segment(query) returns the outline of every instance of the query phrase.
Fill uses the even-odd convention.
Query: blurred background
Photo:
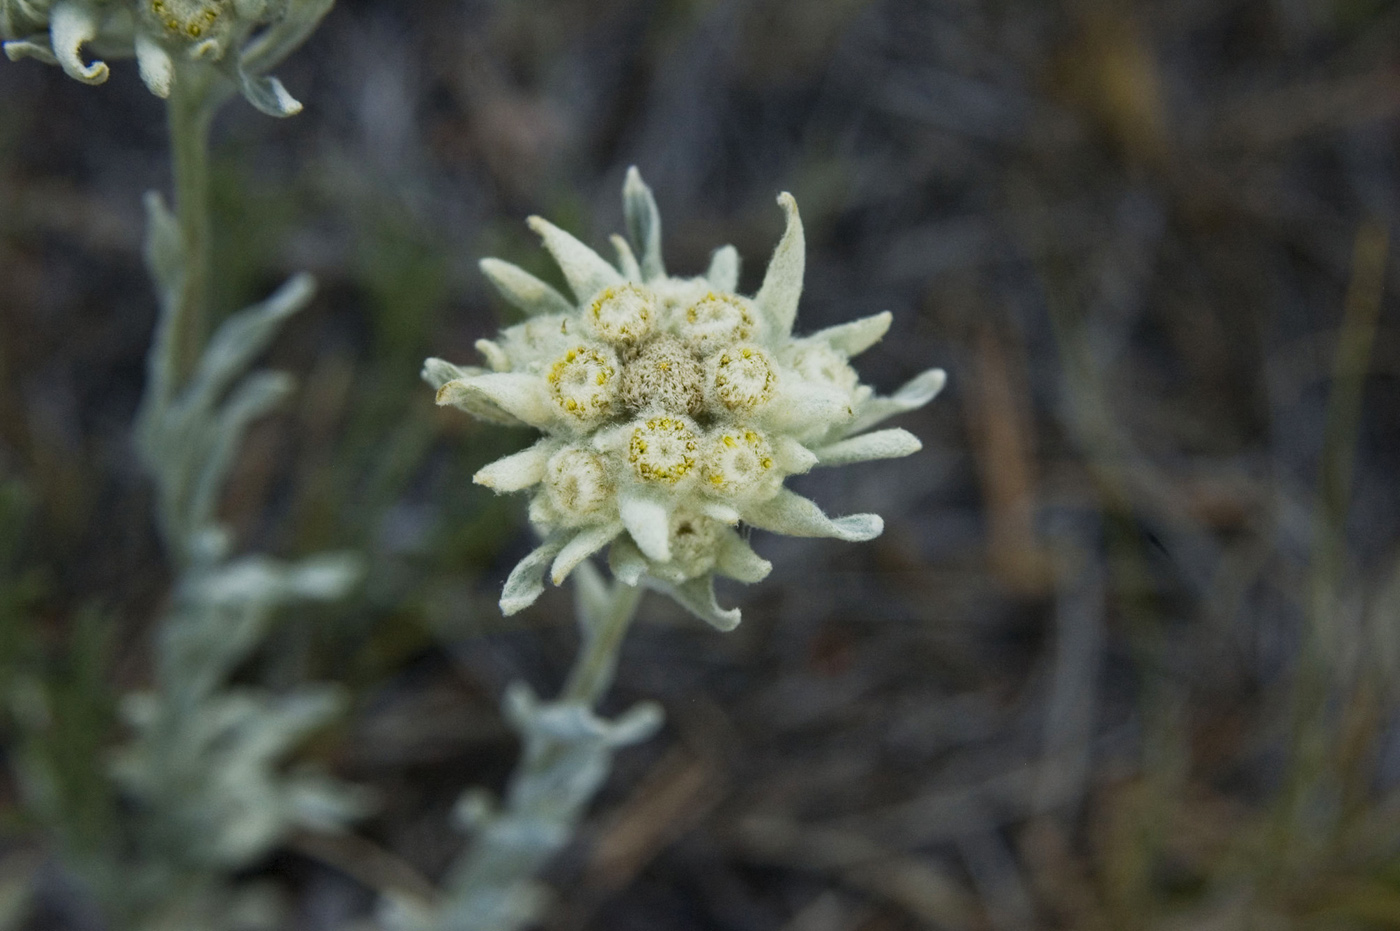
[[[622,172],[636,163],[657,193],[672,272],[699,274],[713,248],[732,241],[744,257],[743,290],[755,289],[783,224],[774,196],[790,189],[802,207],[810,253],[799,331],[893,309],[894,330],[859,362],[863,378],[885,392],[935,364],[951,374],[943,397],[898,422],[925,440],[921,455],[801,478],[794,484],[833,513],[881,512],[886,534],[865,546],[754,535],[776,570],[764,584],[721,591],[746,621],[724,636],[648,595],[606,709],[655,697],[669,717],[659,738],[623,753],[578,842],[554,868],[549,931],[903,931],[907,929],[1367,929],[1400,927],[1400,282],[1391,231],[1400,202],[1400,4],[1386,0],[420,0],[343,0],[280,75],[307,110],[278,122],[235,100],[216,125],[217,285],[224,312],[261,297],[294,270],[314,271],[321,294],[277,342],[266,364],[296,373],[301,390],[247,442],[224,511],[245,547],[289,556],[349,546],[371,560],[362,598],[290,615],[244,677],[267,684],[334,679],[352,691],[352,713],[303,753],[381,798],[358,838],[299,837],[255,872],[291,898],[294,929],[336,929],[370,909],[375,888],[434,880],[462,842],[447,813],[462,788],[503,785],[518,750],[495,705],[510,679],[556,691],[575,649],[568,592],[506,620],[495,605],[503,577],[531,544],[521,498],[496,498],[469,477],[530,437],[437,409],[417,370],[426,355],[474,363],[473,342],[514,319],[475,270],[484,254],[556,275],[522,221],[539,212],[597,246],[621,226]],[[155,307],[140,261],[142,191],[169,186],[163,111],[126,61],[97,89],[32,61],[0,64],[0,676],[44,691],[43,715],[18,697],[0,718],[4,754],[43,753],[64,775],[54,789],[98,831],[111,800],[102,761],[123,736],[114,696],[148,682],[149,636],[170,582],[130,434]],[[0,911],[28,899],[31,930],[100,928],[8,774],[0,779]]]

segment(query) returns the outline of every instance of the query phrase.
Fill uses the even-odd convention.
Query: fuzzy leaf
[[[776,397],[761,410],[760,420],[776,432],[801,435],[814,431],[823,433],[850,420],[853,415],[849,394],[829,385],[793,378],[780,380]]]
[[[218,328],[200,359],[189,392],[193,396],[201,396],[210,404],[245,372],[253,359],[269,345],[287,319],[308,305],[315,292],[315,282],[311,276],[303,273],[293,276],[268,298],[233,315]]]
[[[630,245],[625,238],[614,233],[609,238],[618,257],[618,267],[623,276],[629,281],[642,282],[642,274],[640,266]]]
[[[613,575],[618,581],[630,585],[637,585],[645,575],[648,568],[647,559],[629,536],[619,536],[614,540],[609,553],[609,567]]]
[[[544,590],[543,581],[546,570],[571,536],[566,533],[557,533],[552,535],[517,564],[508,578],[503,588],[500,604],[503,614],[508,616],[516,613],[533,603]]]
[[[19,61],[25,58],[33,58],[46,64],[55,65],[60,64],[53,52],[50,42],[45,38],[21,39],[3,42],[3,48],[6,55],[11,61]]]
[[[479,263],[480,269],[505,300],[529,316],[572,312],[574,306],[552,286],[515,265],[495,258],[484,258]]]
[[[930,369],[911,380],[889,397],[872,397],[860,405],[853,420],[844,429],[843,434],[848,436],[860,433],[892,416],[917,409],[927,404],[937,396],[946,384],[946,373],[940,369]]]
[[[703,500],[700,504],[700,511],[706,516],[731,526],[738,523],[740,519],[740,513],[731,505],[712,500]]]
[[[818,464],[818,457],[809,449],[801,443],[789,436],[777,435],[772,439],[775,457],[779,466],[785,474],[805,474]]]
[[[448,382],[441,386],[437,395],[438,406],[451,405],[480,416],[480,410],[498,409],[523,422],[539,428],[548,427],[555,419],[542,379],[536,376],[516,373],[491,373]],[[489,402],[485,407],[481,401]]]
[[[146,266],[155,284],[160,306],[160,318],[154,342],[148,355],[148,376],[151,382],[150,396],[155,402],[152,410],[142,410],[143,422],[137,429],[144,440],[154,425],[148,419],[169,404],[175,389],[175,375],[168,365],[171,355],[166,345],[173,336],[168,318],[173,314],[185,278],[183,241],[178,222],[157,192],[148,192],[144,198],[147,220],[144,253]]]
[[[328,552],[307,557],[287,567],[285,575],[285,592],[287,596],[308,600],[329,601],[344,597],[363,576],[365,571],[364,561],[359,555],[349,552]]]
[[[436,357],[425,360],[421,374],[423,380],[436,389],[450,381],[471,377],[477,375],[486,374],[486,370],[473,366],[458,366]]]
[[[636,704],[611,722],[607,737],[608,744],[615,748],[625,747],[650,739],[660,728],[664,720],[664,713],[661,706],[655,702],[645,701]]]
[[[923,448],[919,439],[907,431],[899,428],[893,428],[860,435],[814,450],[821,466],[835,466],[873,460],[899,458],[910,455]]]
[[[439,386],[436,396],[436,403],[440,406],[453,406],[482,420],[507,426],[525,426],[524,422],[502,409],[488,398],[468,386],[471,378],[475,376],[463,379],[454,379]]]
[[[58,2],[50,11],[50,32],[53,52],[63,70],[71,77],[84,83],[94,85],[104,83],[109,75],[109,68],[103,61],[94,61],[90,66],[82,60],[82,46],[94,39],[98,32],[97,14],[89,5],[77,2]]]
[[[853,357],[865,351],[885,336],[892,322],[893,316],[889,311],[828,328],[817,332],[809,338],[814,341],[823,341],[837,351]]]
[[[530,228],[541,237],[546,248],[554,257],[577,300],[581,303],[590,299],[604,288],[624,283],[621,274],[599,255],[576,238],[546,220],[533,215],[526,221]]]
[[[745,583],[753,584],[762,580],[772,571],[772,563],[759,556],[739,533],[730,530],[721,537],[717,559],[716,570],[721,574]]]
[[[621,522],[611,522],[583,529],[566,544],[556,557],[551,568],[551,577],[554,585],[562,585],[569,575],[578,565],[610,542],[621,533],[623,528]]]
[[[541,440],[529,448],[495,461],[480,469],[473,477],[473,482],[492,489],[498,493],[508,493],[522,490],[539,483],[544,478],[546,465],[556,446],[548,441]]]
[[[733,292],[737,291],[740,268],[740,258],[736,249],[730,244],[715,250],[705,277],[713,289],[722,292]]]
[[[755,307],[765,322],[772,339],[785,340],[791,333],[802,289],[805,264],[805,245],[804,232],[796,203],[791,194],[784,192],[778,196],[778,202],[786,213],[787,221],[786,229],[769,263],[762,286],[754,299]]]
[[[658,562],[668,562],[671,557],[669,546],[669,514],[665,505],[657,499],[624,490],[619,497],[619,511],[622,522],[640,550],[648,557]]]
[[[289,395],[294,387],[293,379],[282,372],[259,372],[246,377],[219,411],[213,423],[203,424],[209,442],[181,452],[193,454],[189,469],[196,480],[188,507],[187,520],[192,531],[217,523],[217,507],[223,492],[229,470],[250,424]]]
[[[160,193],[151,190],[144,197],[147,225],[144,247],[144,255],[148,271],[160,290],[163,301],[171,301],[181,285],[184,273],[184,249],[182,236],[177,219],[169,209]]]
[[[509,371],[511,367],[509,357],[501,346],[493,341],[485,339],[478,339],[474,346],[487,362],[491,370],[497,372]]]
[[[291,95],[277,78],[269,76],[260,76],[252,74],[240,68],[238,76],[243,95],[256,109],[270,116],[282,118],[296,115],[303,109],[302,104]]]
[[[284,14],[258,33],[241,51],[238,64],[240,71],[250,74],[263,74],[280,64],[290,52],[301,46],[332,7],[334,0],[288,0]]]
[[[143,32],[138,31],[135,38],[135,52],[140,76],[149,90],[158,97],[164,99],[169,97],[174,74],[174,64],[170,56],[162,46]]]
[[[813,501],[784,488],[772,500],[745,510],[744,520],[755,527],[777,533],[801,537],[830,537],[850,542],[864,542],[879,536],[883,529],[883,520],[876,514],[856,514],[834,519],[827,516]]]
[[[713,575],[708,574],[701,577],[687,581],[678,585],[667,585],[664,590],[682,606],[720,631],[731,631],[741,622],[741,612],[738,608],[724,609],[718,606],[714,589]]]
[[[636,251],[640,256],[640,270],[644,282],[666,277],[661,251],[661,219],[652,191],[643,181],[636,166],[628,168],[623,189],[625,221],[629,237]]]

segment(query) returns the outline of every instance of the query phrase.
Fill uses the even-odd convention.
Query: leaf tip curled
[[[742,618],[741,610],[737,608],[722,609],[705,619],[718,631],[724,633],[731,632],[740,625]]]

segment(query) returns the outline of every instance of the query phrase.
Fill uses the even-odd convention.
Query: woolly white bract
[[[559,585],[582,561],[609,544],[612,572],[633,585],[645,579],[721,630],[736,626],[741,612],[717,606],[713,584],[715,573],[746,582],[762,580],[771,569],[736,528],[742,524],[778,533],[865,541],[882,533],[882,518],[871,513],[829,518],[815,503],[783,487],[784,478],[817,467],[908,455],[920,449],[920,441],[903,429],[868,430],[888,417],[930,402],[945,382],[944,372],[930,369],[887,398],[861,383],[849,360],[881,339],[892,321],[887,312],[796,338],[792,332],[804,274],[805,246],[797,205],[789,193],[778,196],[788,223],[756,296],[736,295],[739,259],[732,245],[716,250],[706,276],[670,278],[662,263],[660,220],[652,194],[633,167],[623,189],[629,240],[615,235],[616,267],[561,229],[535,216],[528,221],[564,272],[573,300],[516,266],[492,258],[481,261],[483,273],[529,319],[476,346],[490,368],[464,367],[429,358],[422,375],[438,389],[437,402],[495,422],[532,425],[545,435],[531,447],[482,468],[474,480],[499,492],[532,490],[530,518],[545,540],[517,566],[506,583],[500,605],[508,615],[528,606],[542,593],[545,572]]]
[[[292,116],[302,108],[277,79],[264,74],[307,36],[332,5],[333,0],[0,0],[0,33],[6,54],[12,59],[30,57],[61,66],[68,75],[87,84],[102,84],[109,75],[108,65],[100,59],[87,61],[85,47],[103,57],[136,57],[141,78],[155,95],[168,98],[182,64],[204,63],[226,75],[255,107],[273,116]]]

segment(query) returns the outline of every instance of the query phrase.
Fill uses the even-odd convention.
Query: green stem
[[[182,235],[184,251],[184,276],[177,304],[168,322],[170,333],[166,342],[174,390],[186,382],[196,366],[210,327],[211,257],[212,244],[211,203],[209,172],[209,141],[212,119],[218,104],[218,97],[203,69],[185,68],[173,83],[167,109],[172,158],[175,211]]]
[[[621,643],[635,615],[642,591],[639,587],[626,585],[620,582],[615,584],[614,599],[608,616],[597,625],[586,630],[584,642],[559,701],[583,703],[592,708],[613,682]]]
[[[434,926],[441,931],[520,931],[531,923],[537,907],[536,877],[571,838],[579,818],[608,775],[614,750],[631,739],[613,740],[590,733],[558,734],[525,726],[521,728],[524,744],[521,761],[512,775],[501,808],[476,825],[475,841],[449,872],[444,899]],[[580,705],[590,711],[613,681],[621,644],[637,610],[641,589],[615,582],[606,615],[583,624],[583,644],[559,699],[547,706],[554,711]]]

